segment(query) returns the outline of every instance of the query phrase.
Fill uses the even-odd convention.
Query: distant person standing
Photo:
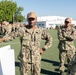
[[[4,41],[4,38],[0,38],[0,43]]]
[[[75,53],[75,50],[74,41],[76,37],[76,32],[75,28],[71,26],[71,19],[70,18],[66,18],[64,22],[65,23],[64,26],[60,26],[58,29],[58,33],[59,45],[58,43],[59,52],[60,66],[59,68],[60,72],[61,75],[64,75],[65,67],[64,65],[66,57],[67,59],[68,64],[69,63]]]

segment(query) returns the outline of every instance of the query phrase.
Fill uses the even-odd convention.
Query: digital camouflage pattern
[[[20,68],[21,75],[30,75],[32,69],[32,75],[40,75],[40,62],[41,58],[40,51],[40,45],[41,39],[42,39],[46,40],[45,44],[43,48],[46,49],[50,48],[52,44],[52,37],[46,32],[47,31],[42,28],[35,26],[35,30],[32,32],[29,28],[28,26],[24,27],[21,27],[19,30],[19,35],[21,43],[21,49],[18,57],[21,61]]]
[[[62,50],[66,50],[75,49],[74,42],[74,41],[76,38],[76,31],[74,27],[70,27],[67,31],[65,28],[65,26],[60,26],[58,30],[58,34],[59,44],[58,48]],[[62,36],[62,32],[66,33],[64,34],[66,35]]]
[[[75,50],[74,41],[76,37],[76,32],[75,28],[71,26],[68,30],[66,30],[65,26],[60,26],[58,29],[58,33],[59,45],[58,43],[59,52],[60,66],[60,71],[64,71],[65,69],[64,63],[65,61],[66,56],[67,57],[67,61],[69,64],[69,62],[72,58],[75,53]],[[63,37],[63,33],[64,31],[64,35]]]

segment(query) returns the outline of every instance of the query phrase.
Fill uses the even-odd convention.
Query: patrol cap
[[[36,13],[34,12],[29,12],[27,15],[27,19],[30,18],[36,18]]]
[[[70,23],[71,22],[71,18],[67,18],[64,20]]]

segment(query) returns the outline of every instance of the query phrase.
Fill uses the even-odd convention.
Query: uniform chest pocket
[[[23,40],[27,40],[31,39],[27,36],[23,37]]]
[[[71,29],[70,31],[69,29],[66,33],[67,35],[71,35],[72,33]]]
[[[22,42],[23,45],[25,45],[29,46],[31,38],[29,37],[31,36],[24,36]]]
[[[35,35],[36,40],[40,40],[41,38],[41,33],[40,32],[36,32]]]
[[[31,35],[27,33],[25,35],[24,33],[23,40],[30,40],[31,39]]]

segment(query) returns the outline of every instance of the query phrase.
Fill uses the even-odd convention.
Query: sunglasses
[[[65,21],[65,23],[69,23],[71,22]]]
[[[35,20],[35,18],[28,18],[29,21],[31,21]]]

